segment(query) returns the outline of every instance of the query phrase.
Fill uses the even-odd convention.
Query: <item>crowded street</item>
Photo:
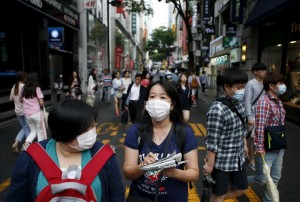
[[[300,140],[300,126],[286,121],[286,130],[288,141],[288,148],[286,152],[283,164],[282,177],[278,187],[280,194],[280,201],[288,202],[297,201],[300,197],[299,186],[300,178],[298,174],[300,165],[299,166],[300,158],[298,154],[298,143]],[[124,141],[127,129],[130,124],[125,125],[120,123],[120,119],[114,116],[112,104],[108,104],[103,101],[100,102],[98,97],[95,103],[95,108],[98,113],[98,120],[96,124],[98,134],[97,139],[105,144],[109,144],[114,146],[118,161],[121,169],[124,161]],[[198,144],[199,165],[200,171],[200,177],[191,190],[189,190],[189,201],[200,201],[202,190],[202,182],[201,180],[203,175],[202,168],[204,164],[204,159],[206,154],[204,140],[206,133],[206,118],[205,116],[209,107],[215,98],[215,91],[211,90],[204,95],[201,94],[197,102],[197,106],[193,106],[191,109],[190,125],[192,128]],[[0,201],[3,201],[8,188],[13,167],[18,155],[12,151],[11,144],[15,135],[19,129],[19,126],[16,119],[12,119],[0,124],[0,140],[1,144],[0,149]],[[226,200],[227,202],[234,201],[245,202],[249,201],[252,202],[261,201],[262,197],[262,192],[259,186],[251,183],[246,193],[246,194],[236,199]],[[126,195],[128,193],[130,182],[123,177],[123,183],[126,188]],[[253,170],[247,169],[249,175],[253,174]]]

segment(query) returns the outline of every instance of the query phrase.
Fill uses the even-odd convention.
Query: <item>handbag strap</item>
[[[280,103],[275,100],[275,103],[277,103],[279,112],[279,125],[282,125],[282,120],[281,117],[282,119],[281,112],[282,112],[281,109]],[[272,99],[270,95],[268,94],[267,94],[270,101],[272,101]]]
[[[252,103],[252,106],[256,104],[256,103],[260,97],[264,90],[264,89],[263,87],[260,93]]]

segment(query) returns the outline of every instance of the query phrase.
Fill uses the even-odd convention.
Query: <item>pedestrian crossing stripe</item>
[[[12,178],[8,178],[8,179],[4,181],[4,182],[0,184],[0,192],[1,192],[5,189],[7,188],[5,187],[8,187],[10,183],[10,179]]]
[[[194,135],[197,136],[201,136],[202,135],[199,129],[196,124],[192,123],[190,124],[189,124],[192,128],[194,132]]]
[[[206,129],[203,124],[197,124],[197,126],[198,126],[200,130],[204,137],[205,135],[206,137]]]

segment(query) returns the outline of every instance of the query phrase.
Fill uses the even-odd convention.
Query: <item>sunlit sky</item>
[[[166,4],[164,0],[163,0],[160,2],[159,2],[156,0],[152,0],[151,2],[153,6],[152,6],[154,11],[154,15],[151,22],[151,26],[152,30],[161,26],[168,26],[168,4]]]

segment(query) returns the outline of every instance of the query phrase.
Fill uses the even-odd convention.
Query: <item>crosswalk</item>
[[[97,128],[96,130],[98,135],[97,139],[103,143],[104,144],[109,144],[112,142],[114,142],[116,148],[123,148],[124,141],[126,134],[126,132],[130,124],[124,125],[125,124],[113,123],[98,123],[96,124]],[[199,152],[205,152],[204,142],[204,138],[206,135],[206,129],[204,125],[200,123],[190,123],[190,125],[194,132],[196,139],[200,141],[204,143],[203,144],[199,144],[198,149]],[[197,194],[199,193],[195,185],[193,185],[192,189],[189,189],[189,202],[198,202],[202,201],[199,199],[202,197]],[[247,199],[248,197],[249,202],[260,202],[260,200],[256,195],[253,190],[249,187],[249,188],[246,193]],[[0,193],[8,187],[10,182],[10,178],[0,184]],[[238,202],[238,200],[236,199],[231,199],[229,200],[224,201],[226,202]],[[126,195],[127,195],[129,191],[129,187],[127,185],[126,190]]]

